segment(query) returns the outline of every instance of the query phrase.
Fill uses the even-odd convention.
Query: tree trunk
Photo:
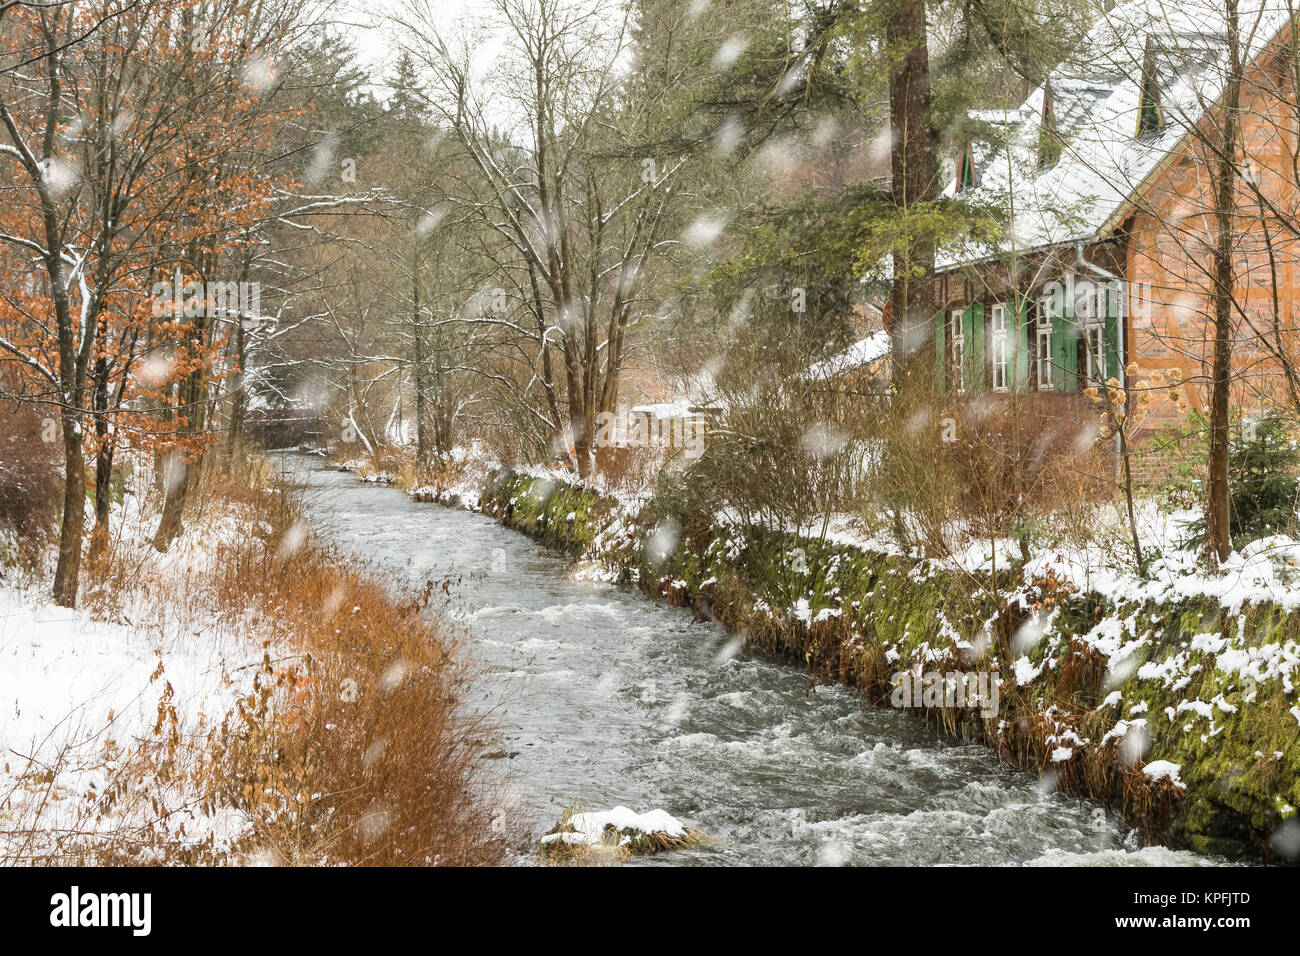
[[[429,449],[426,425],[427,416],[426,397],[427,386],[426,377],[426,360],[423,335],[421,330],[418,268],[413,261],[412,274],[412,329],[417,449],[417,475],[426,470],[429,459]]]
[[[95,447],[95,518],[89,556],[92,563],[100,556],[107,545],[109,529],[111,498],[111,481],[113,461],[113,452],[109,439],[108,416],[110,398],[107,361],[102,357],[96,360],[93,372],[93,386],[92,397],[96,438]],[[101,335],[106,335],[101,328]]]
[[[1211,382],[1209,444],[1206,512],[1208,545],[1212,555],[1222,563],[1231,552],[1229,467],[1231,365],[1232,359],[1232,320],[1234,273],[1233,254],[1236,205],[1237,149],[1242,78],[1237,0],[1226,0],[1227,34],[1230,64],[1224,95],[1222,139],[1219,143],[1214,182],[1216,194],[1216,245],[1213,256],[1214,288],[1213,304],[1214,332]]]
[[[1119,438],[1122,467],[1122,476],[1128,526],[1134,552],[1135,566],[1139,574],[1145,578],[1146,568],[1136,518],[1134,483],[1131,464],[1132,457],[1124,422],[1114,422]],[[1129,411],[1128,395],[1126,390],[1125,399],[1125,411]]]
[[[174,540],[184,531],[182,517],[192,479],[201,463],[201,452],[191,452],[192,462],[182,450],[174,450],[166,466],[165,496],[162,515],[152,543],[159,552],[166,552]],[[181,438],[192,438],[202,434],[205,425],[204,402],[206,395],[206,381],[201,367],[190,373],[181,383],[180,393],[187,423],[180,431]]]
[[[65,408],[61,414],[65,462],[64,497],[59,545],[59,553],[54,580],[53,597],[56,604],[67,607],[75,607],[78,592],[82,542],[84,533],[85,503],[85,483],[80,416],[75,410]]]
[[[96,454],[95,487],[95,520],[92,533],[90,556],[92,564],[104,551],[108,543],[109,534],[111,499],[111,481],[114,457],[112,448],[104,445],[102,436]]]
[[[586,411],[586,396],[582,380],[582,370],[566,343],[567,396],[569,424],[569,437],[572,442],[579,477],[585,478],[589,476],[591,463],[590,452],[590,433]]]
[[[924,0],[893,0],[887,15],[885,28],[887,52],[894,58],[889,83],[891,139],[891,186],[894,203],[904,216],[915,205],[937,198],[936,163],[930,113],[931,92]],[[933,276],[935,255],[932,241],[913,237],[895,254],[892,299],[894,323],[895,368],[907,374],[916,355],[932,355],[934,350],[922,351],[923,344],[932,341]]]
[[[166,465],[166,491],[162,515],[152,543],[157,551],[166,552],[177,537],[183,533],[182,517],[189,484],[189,466],[179,453],[173,453]]]
[[[233,350],[233,365],[230,388],[231,401],[230,420],[227,439],[227,447],[228,461],[233,464],[242,441],[247,405],[245,393],[245,366],[246,334],[243,317],[239,316],[235,324],[231,339]]]

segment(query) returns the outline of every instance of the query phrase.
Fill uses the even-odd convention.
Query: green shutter
[[[967,392],[971,390],[973,377],[971,371],[973,352],[973,314],[972,307],[968,305],[962,311],[963,346],[962,351],[962,367],[960,371],[962,388]]]
[[[1079,327],[1073,315],[1072,303],[1065,301],[1068,297],[1061,293],[1060,298],[1053,309],[1053,373],[1054,390],[1058,392],[1076,392],[1078,388],[1078,357]]]
[[[947,311],[942,309],[936,313],[934,320],[935,355],[936,363],[936,384],[939,391],[943,392],[946,388],[946,331]]]
[[[966,350],[968,369],[966,380],[967,390],[974,392],[983,392],[986,387],[986,343],[984,313],[983,303],[974,303],[968,308],[966,321],[967,337]]]
[[[1105,336],[1106,344],[1106,359],[1105,366],[1107,378],[1119,378],[1119,318],[1118,314],[1119,298],[1118,287],[1111,282],[1107,287],[1105,298],[1106,304]]]
[[[1031,318],[1028,298],[1017,298],[1007,305],[1010,313],[1007,320],[1014,326],[1014,334],[1010,339],[1015,349],[1010,373],[1012,389],[1020,391],[1027,390],[1029,378],[1029,364],[1030,350],[1029,329]]]

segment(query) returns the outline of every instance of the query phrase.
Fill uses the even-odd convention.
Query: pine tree
[[[1282,422],[1275,418],[1267,418],[1242,430],[1230,453],[1231,517],[1230,527],[1234,543],[1240,544],[1261,537],[1285,532],[1296,524],[1297,495],[1300,490],[1300,445],[1288,435]]]

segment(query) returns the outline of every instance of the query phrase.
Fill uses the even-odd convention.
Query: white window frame
[[[965,348],[964,333],[964,307],[950,310],[949,319],[950,353],[956,381],[956,391],[964,394],[964,352]]]
[[[1053,325],[1052,306],[1053,300],[1051,295],[1039,297],[1035,327],[1036,382],[1039,390],[1052,390],[1054,386],[1052,351],[1054,330]]]
[[[992,365],[992,387],[994,392],[1009,392],[1009,357],[1010,353],[1008,327],[1008,307],[1004,302],[991,306],[990,321],[990,345]]]
[[[1076,319],[1086,322],[1105,318],[1107,307],[1107,296],[1108,284],[1087,278],[1072,282],[1076,290],[1074,296],[1074,312]]]
[[[1089,384],[1102,385],[1106,382],[1106,339],[1105,318],[1097,319],[1093,318],[1086,322],[1083,330],[1085,346],[1085,378]]]

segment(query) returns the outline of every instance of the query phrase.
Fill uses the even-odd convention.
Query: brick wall
[[[1213,143],[1220,118],[1212,113],[1196,133],[1188,137],[1156,180],[1140,194],[1139,209],[1130,220],[1126,272],[1130,282],[1128,326],[1129,353],[1142,369],[1136,383],[1157,381],[1157,372],[1173,389],[1160,388],[1146,421],[1152,433],[1162,425],[1184,427],[1189,409],[1206,411],[1213,345],[1213,251],[1218,234],[1213,186],[1216,155]],[[1295,287],[1300,246],[1289,232],[1300,219],[1300,198],[1291,157],[1296,145],[1295,99],[1289,77],[1288,59],[1262,59],[1249,72],[1243,92],[1243,145],[1248,168],[1259,189],[1244,181],[1236,191],[1238,214],[1234,222],[1234,341],[1232,405],[1248,415],[1261,413],[1286,401],[1287,387],[1277,352],[1300,356]]]

